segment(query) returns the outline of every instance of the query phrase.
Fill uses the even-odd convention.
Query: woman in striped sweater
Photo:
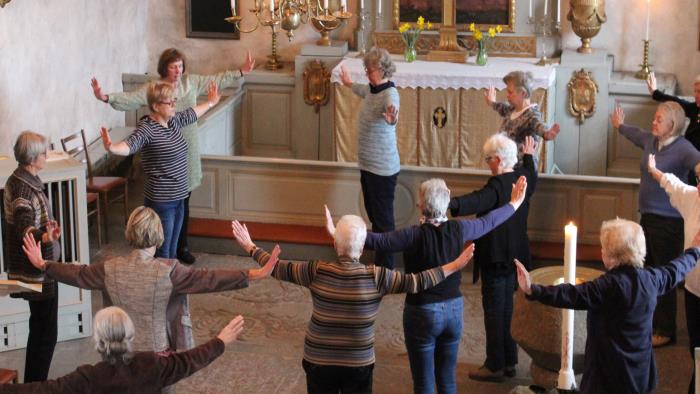
[[[334,245],[339,259],[333,262],[316,260],[305,262],[280,261],[272,274],[277,279],[298,284],[310,289],[313,302],[313,313],[307,329],[304,348],[303,366],[307,377],[307,388],[309,393],[341,392],[371,393],[374,362],[374,324],[382,297],[387,294],[398,293],[416,293],[434,286],[465,266],[473,255],[474,246],[470,245],[452,262],[417,273],[407,274],[374,265],[365,265],[359,262],[367,233],[366,225],[360,217],[351,215],[341,217],[334,234]],[[232,221],[233,234],[238,244],[260,264],[265,264],[270,255],[253,243],[246,227],[237,221]]]

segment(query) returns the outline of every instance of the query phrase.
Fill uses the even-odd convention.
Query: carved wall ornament
[[[508,57],[536,57],[536,38],[533,36],[496,36],[491,42],[489,50],[489,55],[493,56]],[[403,54],[405,48],[405,44],[397,30],[396,32],[374,32],[373,36],[376,46],[383,48],[393,54]],[[420,53],[425,53],[429,51],[438,49],[440,42],[440,36],[433,34],[421,34],[418,39],[415,46],[416,50]],[[465,47],[471,54],[476,54],[476,45],[472,36],[467,36],[459,35],[458,40],[461,46]]]
[[[596,97],[599,90],[597,84],[592,78],[592,73],[583,69],[575,71],[567,86],[569,101],[569,110],[572,115],[577,118],[582,125],[586,117],[592,117],[596,110]]]
[[[443,128],[445,125],[447,121],[447,113],[444,108],[440,106],[441,107],[438,107],[434,110],[432,120],[433,118],[433,124],[438,128]]]
[[[328,103],[330,96],[330,72],[320,60],[316,59],[306,63],[305,70],[303,74],[303,88],[304,100],[306,104],[315,106],[315,112],[318,113],[320,108]]]
[[[0,0],[0,8],[5,8],[3,7],[11,1],[12,0]]]

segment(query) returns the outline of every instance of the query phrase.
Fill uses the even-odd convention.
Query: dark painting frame
[[[467,31],[470,23],[475,23],[477,29],[484,31],[491,27],[499,25],[502,27],[504,32],[514,32],[515,10],[515,4],[516,0],[504,0],[505,4],[496,5],[493,9],[487,10],[480,10],[474,7],[472,0],[454,0],[456,25],[459,31]],[[498,1],[494,1],[490,4],[498,3]]]
[[[221,39],[240,40],[240,32],[234,25],[227,22],[223,19],[232,16],[230,0],[186,0],[186,38],[202,38]],[[236,1],[236,11],[238,15],[240,0]]]

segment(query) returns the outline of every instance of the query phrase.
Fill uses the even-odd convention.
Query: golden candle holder
[[[636,78],[646,80],[649,76],[652,71],[652,66],[649,62],[649,46],[650,40],[643,40],[644,44],[643,58],[643,62],[644,63],[640,64],[641,68],[635,75]]]
[[[345,21],[351,18],[354,15],[346,10],[337,11],[332,14],[326,9],[322,14],[311,17],[312,27],[321,34],[321,38],[315,43],[320,46],[331,46],[332,41],[330,38],[330,32],[342,26]]]

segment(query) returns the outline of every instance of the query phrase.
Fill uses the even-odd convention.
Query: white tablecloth
[[[479,89],[494,86],[497,90],[506,89],[502,79],[506,74],[512,71],[530,71],[533,75],[533,89],[542,88],[546,89],[554,83],[556,70],[554,65],[536,66],[538,59],[534,58],[505,58],[489,57],[487,66],[480,66],[473,64],[463,64],[440,62],[417,61],[410,63],[405,62],[402,56],[392,55],[397,71],[391,78],[397,87],[404,88],[419,88],[447,89],[474,88]],[[368,83],[365,73],[362,59],[353,57],[346,57],[332,71],[331,81],[341,83],[340,76],[340,67],[345,66],[348,70],[353,81],[359,83]]]

